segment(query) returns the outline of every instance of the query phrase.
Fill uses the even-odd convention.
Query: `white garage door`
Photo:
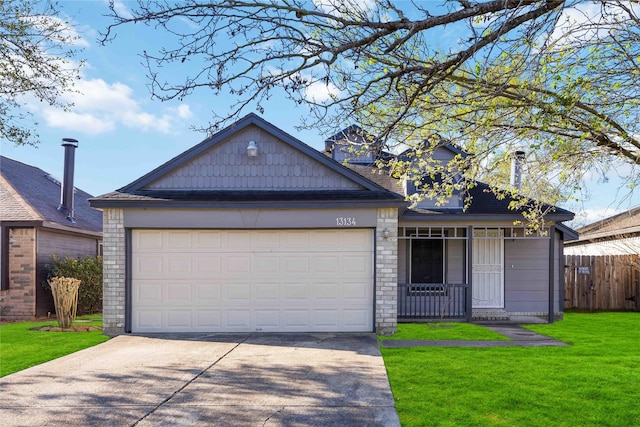
[[[373,255],[373,231],[360,229],[341,229],[337,230],[133,230],[132,237],[132,332],[228,332],[373,331]]]

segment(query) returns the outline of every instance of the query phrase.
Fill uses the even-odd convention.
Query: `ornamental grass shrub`
[[[57,320],[60,328],[64,329],[69,328],[76,318],[78,298],[78,292],[81,282],[79,279],[55,276],[48,280],[54,299]]]
[[[58,258],[55,254],[51,258],[51,263],[47,265],[48,273],[48,279],[55,277],[64,277],[77,279],[81,281],[78,291],[78,296],[77,315],[83,315],[101,312],[102,308],[103,276],[102,256],[87,256],[75,258],[71,257]],[[44,282],[43,286],[48,289],[51,289],[48,283]]]

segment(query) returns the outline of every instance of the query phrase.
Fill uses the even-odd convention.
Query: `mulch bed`
[[[68,328],[61,328],[57,326],[49,325],[51,326],[45,326],[33,328],[30,329],[35,331],[52,332],[80,332],[101,331],[102,327],[97,326],[93,326],[73,325]]]

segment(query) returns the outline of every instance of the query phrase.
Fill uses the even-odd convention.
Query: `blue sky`
[[[205,93],[197,93],[181,101],[163,102],[152,100],[147,87],[148,81],[139,55],[143,49],[152,50],[166,42],[162,33],[150,31],[148,27],[130,25],[119,30],[116,40],[103,47],[96,41],[109,22],[104,16],[108,11],[105,0],[90,1],[60,1],[62,13],[70,19],[76,32],[81,36],[80,45],[84,50],[80,55],[88,61],[77,87],[83,94],[73,95],[74,109],[69,112],[54,110],[38,102],[29,106],[39,122],[40,145],[36,148],[24,146],[17,148],[3,140],[0,148],[3,155],[40,168],[58,177],[62,176],[63,157],[62,138],[69,137],[79,140],[79,147],[76,153],[76,168],[75,185],[92,194],[97,195],[112,191],[125,185],[203,140],[207,136],[190,128],[208,124],[212,110],[223,113],[229,105],[229,100],[224,97],[214,98]],[[620,189],[620,180],[614,175],[605,183],[594,181],[588,197],[581,195],[582,201],[563,206],[576,212],[583,224],[591,222],[638,205],[639,201],[624,197],[626,191]],[[315,148],[321,150],[326,135],[307,130],[300,132],[295,128],[306,113],[306,108],[284,100],[272,99],[263,116],[266,120]],[[128,3],[124,2],[120,5],[126,8]]]

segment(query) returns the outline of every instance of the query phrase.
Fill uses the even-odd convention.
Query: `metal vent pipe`
[[[58,210],[66,214],[66,219],[71,222],[75,222],[74,215],[74,179],[75,157],[75,150],[78,146],[78,141],[71,138],[62,138],[63,143],[61,145],[65,148],[63,180],[61,186],[61,200]]]

